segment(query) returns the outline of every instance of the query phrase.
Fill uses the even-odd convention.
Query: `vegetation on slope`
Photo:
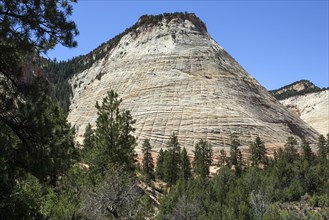
[[[291,97],[317,92],[328,89],[329,88],[322,88],[322,89],[316,86],[311,82],[307,80],[301,80],[282,87],[278,89],[269,91],[276,99],[281,100]]]
[[[250,147],[251,159],[246,161],[242,156],[238,137],[232,136],[230,156],[221,151],[220,169],[213,178],[209,178],[209,167],[213,160],[212,146],[203,139],[195,146],[194,159],[191,164],[184,147],[182,150],[175,133],[170,139],[167,149],[160,151],[155,171],[151,151],[152,147],[146,140],[143,149],[143,166],[138,170],[134,162],[136,141],[132,134],[135,122],[128,111],[122,111],[120,107],[121,101],[116,93],[111,90],[101,104],[96,103],[98,114],[95,131],[87,125],[83,148],[75,148],[74,143],[74,132],[70,127],[62,110],[48,97],[47,84],[42,78],[33,75],[35,68],[24,68],[27,57],[38,57],[40,51],[46,51],[58,41],[67,46],[75,46],[72,38],[76,33],[75,24],[65,19],[73,11],[68,1],[27,0],[23,1],[5,1],[0,3],[1,38],[0,81],[0,181],[1,194],[0,199],[0,219],[186,219],[281,219],[311,218],[328,219],[329,183],[329,137],[319,136],[318,151],[315,155],[305,141],[301,145],[301,150],[293,137],[288,138],[285,148],[276,152],[273,159],[266,157],[266,149],[259,137]],[[145,180],[153,192],[160,190],[153,180],[164,183],[163,197],[159,209],[154,208],[154,198],[140,186]],[[293,210],[289,208],[292,202],[308,201],[311,206],[317,207],[316,211],[311,210]],[[53,81],[68,77],[71,67],[61,76],[54,76]]]

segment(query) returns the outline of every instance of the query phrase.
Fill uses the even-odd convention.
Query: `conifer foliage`
[[[320,135],[318,139],[318,154],[321,159],[326,159],[328,154],[329,154],[329,152],[326,145],[327,145],[325,137],[322,135]]]
[[[190,161],[188,157],[187,151],[186,151],[185,147],[184,147],[181,153],[181,172],[180,179],[185,180],[187,180],[192,177],[192,174]]]
[[[48,189],[53,189],[57,186],[59,181],[78,159],[77,149],[74,147],[73,132],[66,120],[66,116],[62,111],[47,95],[47,82],[42,78],[43,72],[37,62],[41,52],[46,53],[48,49],[52,48],[58,43],[68,47],[74,47],[76,43],[73,38],[78,33],[75,23],[69,20],[68,16],[72,14],[72,1],[44,0],[8,0],[0,2],[0,117],[0,187],[1,191],[0,202],[0,219],[44,219],[49,218],[42,210],[42,203],[45,199]]]
[[[240,148],[239,150],[240,143],[239,139],[235,136],[237,135],[231,135],[230,152],[230,157],[229,162],[231,166],[233,165],[238,172],[241,168],[242,164],[242,154]]]
[[[98,117],[96,121],[95,140],[96,154],[94,166],[102,172],[109,168],[109,166],[117,165],[126,167],[128,169],[134,169],[134,158],[135,154],[134,149],[136,142],[135,137],[131,134],[136,130],[132,127],[135,122],[128,110],[122,111],[119,109],[122,100],[118,98],[118,94],[111,90],[103,100],[102,104],[96,103],[96,107],[98,111]]]
[[[164,177],[165,180],[168,184],[170,186],[174,185],[179,178],[180,169],[179,164],[180,166],[180,143],[179,145],[177,134],[173,133],[169,141],[167,146],[168,148],[168,152],[164,162],[165,166]]]
[[[201,177],[201,178],[205,178],[209,176],[209,169],[212,162],[213,153],[212,148],[212,147],[208,142],[201,139],[195,146],[194,154],[194,158],[193,165],[195,173]]]
[[[258,166],[262,164],[264,164],[263,165],[267,163],[266,150],[265,146],[260,137],[256,137],[255,142],[251,143],[249,148],[250,150],[250,161],[251,161],[253,166]]]
[[[142,146],[143,158],[142,167],[143,171],[146,176],[148,180],[153,180],[155,179],[154,170],[154,164],[151,152],[152,148],[151,143],[150,145],[149,139],[145,139]]]
[[[164,165],[165,159],[165,153],[162,148],[161,148],[158,154],[156,165],[156,177],[161,180],[165,179],[164,178],[165,166],[164,168],[165,163]]]
[[[92,128],[90,123],[88,123],[88,125],[86,127],[84,135],[83,143],[83,147],[86,149],[91,149],[93,147],[94,143],[94,132]]]

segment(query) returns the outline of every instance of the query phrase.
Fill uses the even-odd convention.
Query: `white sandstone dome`
[[[96,62],[88,69],[75,75],[70,81],[73,89],[73,96],[68,117],[69,122],[77,128],[77,139],[81,141],[87,123],[95,124],[97,113],[94,102],[101,101],[110,89],[117,92],[123,100],[123,107],[131,111],[133,118],[137,120],[135,126],[136,130],[135,135],[140,143],[146,138],[150,139],[152,144],[157,148],[165,147],[171,134],[176,132],[182,146],[191,150],[199,139],[206,139],[215,147],[228,147],[230,135],[234,133],[238,135],[243,144],[247,144],[259,135],[265,143],[281,144],[285,142],[288,136],[305,137],[311,142],[316,141],[318,133],[295,115],[291,113],[273,97],[254,79],[220,46],[210,37],[203,22],[193,14],[184,14],[180,13],[157,16],[144,16],[130,29],[104,57]],[[101,48],[107,48],[106,44]]]

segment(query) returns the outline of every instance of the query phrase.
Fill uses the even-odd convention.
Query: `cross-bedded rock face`
[[[325,135],[329,133],[329,90],[325,90],[319,92],[311,93],[303,95],[291,97],[280,101],[283,105],[289,108],[292,112],[296,113],[302,119],[310,125],[321,134]]]
[[[89,69],[75,75],[70,81],[74,92],[68,119],[77,129],[77,140],[81,142],[85,127],[90,122],[93,126],[97,117],[97,112],[94,106],[96,101],[101,101],[108,91],[112,89],[116,91],[123,100],[123,108],[130,110],[133,116],[137,121],[135,135],[140,143],[146,138],[150,139],[152,144],[157,148],[165,147],[170,136],[173,132],[177,133],[182,146],[192,149],[197,141],[202,138],[212,143],[214,147],[223,147],[228,146],[230,135],[237,134],[244,145],[253,140],[259,135],[266,143],[284,143],[287,137],[292,135],[305,136],[311,143],[316,140],[318,133],[297,117],[292,114],[274,98],[254,79],[221,47],[208,35],[205,28],[201,28],[190,19],[172,18],[164,17],[155,25],[144,25],[124,35],[118,44],[102,59],[98,61]]]

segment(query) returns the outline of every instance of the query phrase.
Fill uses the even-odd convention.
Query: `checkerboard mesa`
[[[104,54],[88,68],[75,74],[69,81],[72,87],[73,93],[68,119],[77,131],[77,140],[81,143],[85,128],[88,123],[95,125],[97,114],[94,102],[101,100],[109,90],[115,90],[123,100],[123,108],[131,110],[132,116],[137,120],[135,134],[139,142],[139,147],[145,138],[149,138],[152,145],[157,149],[165,147],[171,134],[175,131],[182,146],[191,150],[199,139],[206,139],[213,145],[214,149],[228,146],[231,134],[237,134],[245,146],[259,135],[266,144],[283,144],[289,136],[294,136],[299,140],[304,136],[311,144],[316,141],[318,133],[304,122],[297,116],[291,113],[273,97],[251,76],[209,35],[203,22],[195,14],[181,13],[175,13],[156,16],[142,16],[132,28],[128,28],[112,46],[105,43],[102,47]]]

